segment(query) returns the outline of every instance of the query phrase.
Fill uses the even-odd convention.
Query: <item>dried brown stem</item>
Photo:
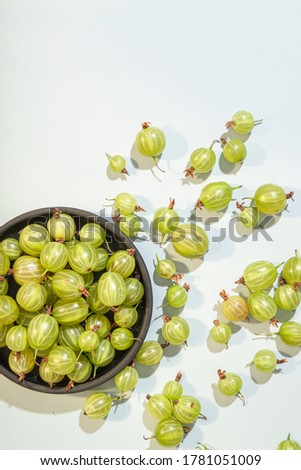
[[[228,298],[228,296],[225,290],[223,290],[218,294],[221,296],[224,301],[226,301]]]

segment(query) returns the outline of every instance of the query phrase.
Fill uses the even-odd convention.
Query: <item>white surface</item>
[[[228,228],[236,202],[231,203],[226,214],[207,231],[211,240],[224,227],[227,231],[226,240],[212,243],[203,263],[177,260],[187,265],[185,279],[191,286],[189,301],[181,315],[189,321],[192,330],[188,348],[166,355],[156,370],[139,367],[141,378],[132,396],[104,421],[94,422],[83,416],[82,405],[88,393],[54,396],[29,391],[0,376],[0,449],[155,449],[160,447],[153,441],[143,441],[143,435],[151,435],[155,422],[145,411],[145,394],[160,392],[165,382],[182,369],[184,391],[200,398],[207,421],[197,423],[181,445],[182,449],[193,449],[199,440],[217,449],[274,449],[289,432],[300,442],[300,353],[284,348],[291,356],[280,374],[273,375],[267,383],[256,383],[245,366],[259,348],[268,347],[281,355],[274,340],[256,340],[248,325],[241,327],[232,337],[229,349],[214,353],[208,346],[207,337],[219,303],[219,291],[224,288],[231,293],[246,264],[257,259],[266,259],[278,263],[292,256],[295,248],[301,249],[300,236],[301,208],[300,173],[300,38],[301,3],[297,0],[193,1],[100,0],[78,1],[0,0],[1,64],[0,88],[1,224],[23,212],[44,206],[74,206],[97,213],[105,208],[105,198],[113,197],[122,190],[135,194],[149,222],[156,208],[167,205],[170,195],[176,199],[176,210],[187,220],[203,184],[197,180],[185,185],[181,180],[191,152],[198,147],[207,146],[224,132],[224,124],[238,108],[250,110],[256,118],[263,118],[263,124],[255,129],[247,143],[248,157],[240,169],[227,175],[217,163],[207,181],[223,180],[243,187],[234,194],[237,199],[251,195],[260,184],[273,182],[295,192],[295,203],[289,201],[289,208],[268,231],[273,241],[268,241],[261,235],[256,242],[250,237],[241,243],[230,239]],[[160,163],[167,172],[151,171],[142,158],[137,158],[131,149],[141,122],[148,120],[166,132],[167,145]],[[245,382],[242,391],[248,402],[244,408],[238,398],[227,407],[217,399],[214,392],[218,368],[239,373]],[[105,152],[127,156],[129,177],[113,179],[107,172]],[[154,255],[164,256],[164,250],[150,240],[136,243],[153,274]],[[165,286],[154,283],[154,318],[165,294]],[[151,324],[148,339],[157,339],[161,324],[160,318]],[[298,310],[294,318],[300,321],[301,316]],[[216,146],[218,158],[222,151]]]

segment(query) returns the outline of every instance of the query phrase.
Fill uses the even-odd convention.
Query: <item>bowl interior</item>
[[[131,329],[135,338],[139,338],[141,341],[135,341],[132,347],[125,351],[117,351],[114,359],[108,366],[98,368],[95,378],[81,384],[77,384],[69,390],[65,389],[69,381],[68,377],[51,388],[40,377],[38,371],[38,365],[36,365],[32,371],[26,375],[24,381],[19,381],[18,376],[9,369],[8,362],[8,357],[10,350],[6,347],[0,349],[0,372],[9,379],[22,386],[36,391],[54,394],[79,392],[90,389],[103,384],[111,379],[134,359],[145,338],[150,324],[152,312],[152,291],[151,282],[147,268],[141,255],[132,241],[121,232],[114,224],[103,218],[94,214],[80,209],[67,207],[60,207],[61,211],[70,215],[74,218],[77,230],[88,222],[95,222],[100,224],[106,231],[109,250],[114,251],[133,248],[135,249],[136,268],[133,275],[142,281],[145,291],[144,296],[138,307],[138,319],[135,325]],[[46,227],[47,222],[52,215],[54,208],[48,207],[39,209],[25,213],[13,219],[0,227],[0,241],[8,237],[19,238],[19,231],[29,224],[36,223]],[[19,287],[14,280],[12,276],[8,276],[9,290],[7,294],[14,298]],[[95,282],[104,271],[103,271],[94,274]],[[112,320],[113,318],[113,312],[105,314]],[[101,246],[106,249],[106,243]]]

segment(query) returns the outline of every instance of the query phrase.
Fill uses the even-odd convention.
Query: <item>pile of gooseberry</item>
[[[210,338],[217,343],[224,344],[227,349],[232,334],[231,323],[247,322],[252,320],[259,324],[269,323],[278,328],[277,312],[289,312],[289,319],[282,321],[278,331],[264,335],[268,337],[279,337],[287,347],[301,347],[301,324],[291,319],[300,303],[301,298],[299,289],[301,285],[301,258],[296,250],[295,256],[276,266],[269,261],[261,260],[253,262],[246,266],[241,277],[236,283],[246,285],[248,292],[247,297],[240,294],[229,295],[223,290],[219,293],[222,298],[221,309],[223,319],[215,319],[209,334]],[[265,348],[256,352],[252,361],[245,366],[252,366],[262,373],[271,374],[275,371],[278,365],[287,362],[286,358],[278,359],[274,351]],[[245,405],[245,401],[240,391],[243,385],[240,376],[235,373],[227,373],[219,368],[218,373],[219,378],[218,388],[221,393],[228,396],[238,396]],[[282,265],[282,273],[276,271]]]
[[[161,393],[151,395],[147,393],[146,397],[147,401],[146,406],[148,412],[158,421],[155,427],[154,435],[145,439],[155,438],[158,443],[164,447],[175,447],[180,445],[186,434],[190,431],[191,427],[199,418],[203,419],[207,419],[201,412],[201,405],[199,400],[195,397],[183,394],[183,388],[180,382],[183,373],[178,372],[174,380],[170,380],[165,383]]]
[[[112,370],[119,372],[124,360],[137,351],[144,340],[150,320],[151,298],[146,308],[145,288],[140,268],[142,264],[140,256],[138,265],[136,249],[122,238],[122,233],[114,239],[114,234],[96,220],[81,218],[80,222],[67,211],[55,209],[46,222],[35,221],[22,227],[18,235],[4,237],[0,245],[0,348],[2,360],[21,382],[31,382],[61,390],[70,390],[84,383],[89,388],[94,387],[93,380]]]

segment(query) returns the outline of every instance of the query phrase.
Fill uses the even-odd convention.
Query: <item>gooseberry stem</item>
[[[245,202],[239,203],[237,200],[236,205],[236,207],[241,211],[245,210],[244,203]]]
[[[240,391],[237,393],[237,397],[242,401],[244,407],[245,405],[245,399],[241,392]]]
[[[175,204],[175,199],[170,197],[170,202],[167,208],[169,209],[173,209]]]
[[[156,157],[152,157],[156,167],[160,170],[160,171],[165,173],[166,171],[159,167],[159,165],[158,165]]]
[[[180,382],[181,378],[182,380],[182,375],[183,375],[181,371],[179,371],[176,376],[175,379],[176,382]]]
[[[211,150],[214,144],[219,143],[219,140],[215,139],[215,141],[214,139],[209,148]]]
[[[195,168],[192,166],[184,170],[185,177],[191,176],[193,178],[194,176]]]
[[[223,290],[218,294],[221,296],[224,301],[226,301],[228,298],[228,296],[225,290]]]

